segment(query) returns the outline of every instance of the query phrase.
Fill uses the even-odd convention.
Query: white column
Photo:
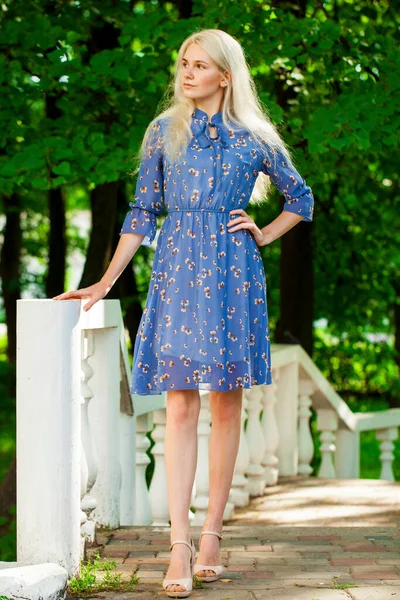
[[[92,513],[97,505],[95,497],[90,493],[96,480],[98,473],[98,462],[89,419],[89,404],[94,395],[89,383],[90,380],[93,376],[94,371],[88,361],[93,356],[95,351],[94,344],[94,336],[92,330],[83,330],[81,337],[81,395],[82,399],[81,410],[82,462],[83,467],[82,472],[82,488],[83,494],[81,502],[81,508],[85,515],[81,529],[81,533],[84,538],[83,548],[84,552],[82,558],[86,561],[86,548],[97,544],[96,539],[96,521],[93,517]]]
[[[265,487],[264,469],[261,463],[265,453],[265,445],[263,432],[260,420],[260,414],[262,406],[261,402],[262,392],[259,386],[253,386],[252,388],[244,390],[248,401],[248,406],[247,411],[248,415],[248,419],[246,431],[247,442],[249,450],[250,463],[246,472],[249,481],[248,488],[251,496],[257,496],[262,495]]]
[[[250,462],[249,453],[245,431],[245,427],[246,411],[248,404],[246,395],[243,392],[241,418],[241,435],[239,443],[238,455],[237,456],[229,499],[236,506],[243,507],[249,505],[249,492],[247,488],[248,481],[244,474],[247,470]]]
[[[310,475],[313,470],[310,464],[314,455],[314,444],[310,426],[310,418],[312,414],[310,409],[312,404],[311,396],[315,389],[313,382],[309,380],[300,380],[299,385],[299,400],[298,423],[298,475]]]
[[[120,333],[118,327],[106,327],[93,330],[94,342],[96,350],[90,360],[93,371],[93,376],[90,381],[94,396],[89,405],[89,418],[95,443],[98,460],[98,475],[91,491],[97,502],[97,506],[93,512],[97,522],[112,529],[120,526],[120,499],[121,473],[119,443],[120,433],[119,429],[120,417],[120,356],[119,341]]]
[[[278,425],[280,441],[277,451],[277,456],[279,463],[279,474],[282,476],[293,476],[298,474],[298,446],[297,431],[298,409],[298,385],[299,379],[298,370],[298,361],[294,361],[279,368],[279,383],[277,391],[277,401],[275,407],[275,413]]]
[[[278,386],[277,381],[279,377],[278,370],[273,376],[274,380],[272,384],[260,386],[262,393],[263,406],[262,427],[264,436],[265,452],[262,462],[264,469],[264,476],[267,486],[271,486],[276,484],[278,479],[278,460],[276,453],[279,443],[279,432],[275,415],[275,406],[277,399],[277,392]]]
[[[380,479],[385,480],[394,481],[394,477],[392,468],[392,464],[394,457],[393,451],[394,447],[393,440],[397,439],[398,435],[398,427],[392,427],[381,430],[377,430],[376,435],[377,439],[381,441],[380,448],[381,452],[380,457],[382,467],[381,468]]]
[[[335,441],[336,431],[338,427],[338,415],[333,409],[317,409],[317,429],[322,432],[321,435],[321,445],[320,449],[322,458],[320,468],[318,473],[318,477],[323,478],[335,478],[336,474],[333,460],[333,456],[335,452]]]
[[[203,525],[204,520],[208,509],[209,485],[209,462],[208,455],[210,432],[210,424],[211,420],[209,402],[209,393],[200,393],[200,397],[201,403],[199,416],[197,433],[198,437],[198,443],[197,466],[195,480],[195,494],[192,503],[196,511],[191,520],[192,525]]]
[[[336,449],[334,457],[335,470],[337,478],[359,478],[360,474],[360,431],[351,431],[344,427],[339,429],[338,430],[336,436]]]
[[[164,408],[153,411],[153,417],[154,427],[151,433],[151,437],[155,443],[152,448],[152,452],[154,460],[154,470],[152,479],[150,485],[149,495],[152,509],[152,525],[163,526],[168,526],[169,517],[169,513],[165,458],[165,443],[166,421],[166,408]]]
[[[134,521],[135,525],[152,525],[152,508],[146,480],[146,467],[151,462],[146,452],[150,446],[150,442],[146,434],[152,429],[153,422],[152,417],[153,413],[145,413],[138,416],[136,420],[136,494]]]
[[[119,429],[120,433],[119,447],[120,453],[121,475],[120,502],[120,526],[132,526],[135,522],[135,508],[136,500],[135,496],[136,482],[136,415],[130,416],[121,412],[120,415],[120,425]]]
[[[81,477],[81,405],[80,382],[80,331],[77,327],[80,315],[80,301],[17,300],[17,388],[16,392],[17,410],[17,503],[16,510],[18,518],[17,537],[17,561],[29,564],[49,562],[58,564],[66,569],[71,577],[79,572],[81,545],[80,530],[81,518],[80,499]]]

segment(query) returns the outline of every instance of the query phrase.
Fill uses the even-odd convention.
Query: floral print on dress
[[[230,210],[241,208],[245,211],[259,172],[265,172],[285,198],[283,209],[301,215],[305,221],[313,221],[314,200],[312,190],[287,158],[278,151],[263,153],[248,131],[223,125],[222,112],[214,114],[210,122],[217,132],[212,138],[208,128],[208,114],[195,107],[191,119],[192,138],[178,163],[169,162],[163,152],[164,118],[155,121],[147,154],[141,160],[134,197],[119,234],[133,233],[144,234],[142,244],[150,247],[157,233],[157,218],[166,208],[167,214],[160,229],[155,250],[148,294],[135,341],[133,356],[131,392],[142,395],[158,394],[170,390],[195,389],[226,391],[272,383],[270,340],[267,305],[267,284],[261,255],[251,231],[244,229],[229,233],[226,225],[231,218]]]

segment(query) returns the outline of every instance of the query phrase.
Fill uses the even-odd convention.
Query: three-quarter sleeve
[[[310,187],[296,169],[290,160],[278,149],[273,150],[268,147],[267,154],[263,156],[261,164],[261,171],[270,177],[271,180],[278,190],[283,194],[285,201],[282,211],[288,211],[303,216],[303,221],[312,221],[314,209],[314,198],[311,187]]]
[[[120,234],[131,233],[144,234],[145,236],[140,245],[150,246],[156,236],[157,224],[156,217],[162,213],[163,203],[163,142],[161,126],[158,120],[152,126],[148,145],[141,160],[133,202],[128,202],[131,209],[126,216],[121,229]]]

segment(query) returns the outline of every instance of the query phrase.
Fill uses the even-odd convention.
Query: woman
[[[171,559],[163,588],[169,597],[187,597],[191,594],[193,572],[203,581],[215,581],[221,574],[220,544],[224,510],[230,490],[239,443],[243,388],[272,383],[265,274],[258,246],[270,244],[301,221],[312,221],[314,201],[312,191],[294,167],[288,150],[276,129],[262,109],[240,44],[223,30],[211,29],[194,33],[183,42],[176,60],[172,99],[147,128],[140,151],[141,160],[135,196],[120,232],[121,238],[112,261],[101,281],[87,288],[62,294],[54,299],[88,298],[84,311],[107,294],[141,244],[150,245],[156,234],[156,218],[165,206],[168,212],[159,234],[148,295],[135,341],[131,393],[148,395],[167,392],[165,451],[171,531]],[[188,516],[197,460],[197,425],[200,406],[199,389],[208,389],[212,422],[210,441],[209,503],[196,564],[194,543],[190,537]],[[286,198],[283,210],[274,221],[261,230],[244,210],[250,201],[259,202],[266,196],[270,179]]]

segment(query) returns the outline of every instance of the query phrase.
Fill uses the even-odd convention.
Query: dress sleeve
[[[263,156],[261,167],[261,171],[270,177],[278,191],[282,193],[285,198],[285,202],[283,207],[283,211],[288,211],[303,216],[303,221],[312,221],[314,209],[314,198],[311,187],[310,187],[295,168],[291,161],[278,149],[273,150],[268,147],[267,154]]]
[[[128,202],[131,209],[126,216],[119,235],[129,233],[146,234],[140,245],[150,246],[156,234],[157,224],[156,217],[162,213],[163,203],[162,193],[163,191],[163,151],[162,153],[163,142],[161,128],[159,122],[155,122],[153,125],[146,151],[142,157],[139,170],[133,202]]]

